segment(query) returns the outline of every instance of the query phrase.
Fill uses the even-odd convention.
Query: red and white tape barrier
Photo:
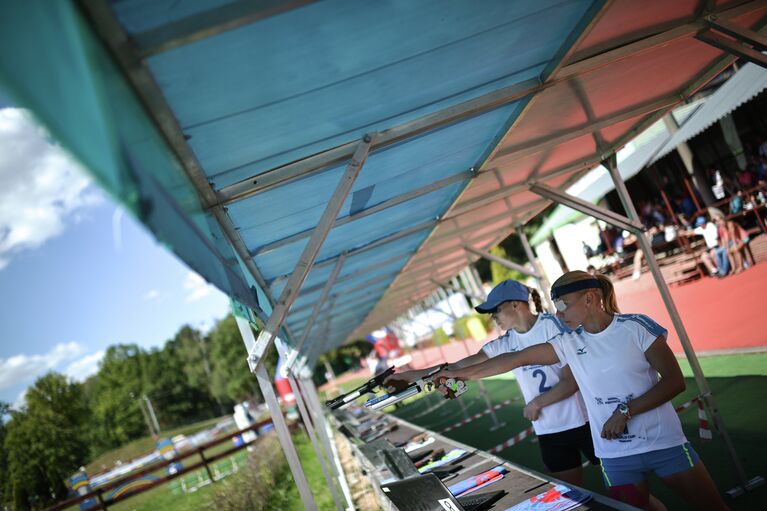
[[[502,408],[509,405],[515,401],[519,400],[521,398],[518,397],[506,400],[483,411],[473,415],[456,423],[455,423],[440,431],[437,433],[443,434],[458,428],[476,420]]]
[[[489,453],[495,454],[520,442],[526,438],[534,433],[533,427],[531,426],[502,443],[488,450]]]

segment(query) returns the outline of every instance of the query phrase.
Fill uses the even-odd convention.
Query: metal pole
[[[550,298],[550,291],[551,285],[546,276],[540,264],[532,249],[528,239],[521,225],[517,225],[516,232],[522,244],[528,259],[540,276],[536,278],[547,307],[550,312],[555,310],[552,302]]]
[[[307,397],[306,401],[309,409],[313,414],[317,428],[327,456],[332,458],[334,463],[331,463],[331,467],[339,483],[347,505],[347,509],[353,510],[354,506],[351,494],[346,478],[332,435],[332,431],[328,423],[325,418],[315,385],[311,378],[307,378],[299,381],[300,386],[304,390]]]
[[[271,379],[262,363],[251,364],[252,370],[255,374],[264,399],[271,414],[272,421],[282,447],[305,509],[315,511],[317,508],[292,440],[291,436],[275,394]],[[234,315],[246,348],[255,345],[256,340],[249,322],[238,315]]]
[[[334,501],[338,510],[343,511],[343,507],[338,497],[336,487],[328,469],[325,458],[316,437],[314,420],[308,410],[299,386],[293,374],[288,373],[288,379],[290,384],[293,389],[300,415],[303,419],[306,430],[315,452],[315,454],[320,463],[321,469],[331,492]]]
[[[503,258],[494,255],[488,252],[476,249],[467,245],[463,247],[466,251],[474,254],[491,261],[528,276],[538,279],[542,276],[537,271],[529,269],[523,266]]]
[[[734,496],[731,492],[741,494],[747,490],[764,483],[763,478],[760,483],[753,479],[749,481],[718,409],[716,402],[700,365],[698,359],[672,297],[653,252],[650,240],[645,233],[638,233],[637,238],[649,267],[684,350],[693,372],[702,399],[707,408],[715,426],[723,439],[741,484],[740,491],[736,488],[727,492]],[[609,171],[620,199],[630,219],[639,223],[639,216],[631,199],[624,182],[618,171],[615,154],[603,164]]]
[[[151,418],[155,433],[155,435],[159,436],[160,430],[159,424],[156,415],[151,401],[148,396],[145,394],[142,396],[147,406],[147,409]]]
[[[493,406],[488,396],[482,379],[478,379],[477,381],[480,393],[492,417],[493,425],[490,429],[491,432],[501,428],[507,424],[499,421],[493,408]],[[458,330],[458,334],[463,344],[467,356],[471,356],[472,354],[467,344],[467,342],[463,334],[462,330],[459,325]],[[440,288],[447,297],[446,300],[450,309],[454,316],[456,315],[452,305],[447,294],[444,290],[444,288]]]

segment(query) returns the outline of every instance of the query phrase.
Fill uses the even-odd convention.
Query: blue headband
[[[556,300],[567,294],[587,289],[601,289],[600,281],[596,279],[584,279],[568,284],[557,286],[556,288],[552,287],[551,294],[552,300]]]

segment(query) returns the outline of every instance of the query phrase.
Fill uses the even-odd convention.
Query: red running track
[[[739,274],[720,279],[708,277],[684,285],[671,287],[671,294],[696,352],[716,350],[733,350],[767,346],[767,331],[762,324],[763,314],[767,317],[767,263],[763,262]],[[618,304],[621,312],[647,314],[669,330],[669,343],[673,350],[679,353],[683,351],[677,335],[652,276],[646,271],[637,282],[628,279],[615,283]]]

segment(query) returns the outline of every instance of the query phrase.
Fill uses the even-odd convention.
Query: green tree
[[[198,389],[208,395],[213,397],[212,382],[212,372],[210,336],[205,336],[198,330],[185,324],[171,340],[166,343],[165,350],[170,350],[174,356],[181,362],[181,368],[186,377],[188,384],[192,387]],[[215,397],[218,414],[224,414],[223,406],[219,398]]]
[[[144,390],[144,374],[147,355],[136,344],[110,346],[107,350],[98,373],[92,406],[96,420],[93,442],[95,454],[121,445],[133,439],[147,435],[147,427],[138,400]]]
[[[148,396],[152,401],[161,429],[166,429],[212,417],[216,414],[215,403],[208,391],[207,386],[200,383],[196,386],[190,384],[184,371],[184,365],[181,359],[177,354],[172,343],[168,343],[163,350],[153,350],[145,355],[142,387],[142,393]]]
[[[8,489],[9,480],[8,479],[8,468],[7,455],[4,444],[7,431],[6,426],[6,417],[10,417],[10,404],[0,401],[0,507],[7,503],[9,494]]]
[[[508,279],[521,281],[525,279],[525,276],[515,270],[513,270],[494,262],[490,262],[490,268],[492,284],[496,285],[501,282]],[[490,254],[509,260],[511,259],[505,248],[501,244],[490,250]],[[523,262],[519,264],[524,264],[524,260]]]
[[[67,493],[66,479],[89,459],[87,433],[91,415],[80,383],[69,382],[63,374],[49,373],[36,381],[26,394],[27,407],[25,411],[14,413],[8,424],[4,443],[7,454],[11,497],[16,509],[25,509],[33,505],[44,505],[66,497]]]

